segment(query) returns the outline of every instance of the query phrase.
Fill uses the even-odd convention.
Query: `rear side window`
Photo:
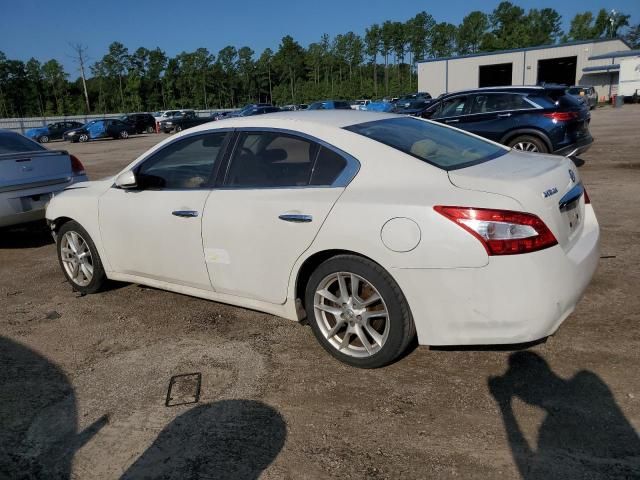
[[[140,184],[144,188],[167,189],[193,189],[206,187],[212,176],[214,168],[221,155],[227,134],[225,132],[188,137],[174,142],[157,152],[140,166],[136,174]]]
[[[347,165],[347,161],[339,154],[325,147],[320,147],[320,148],[313,171],[310,184],[316,186],[327,186],[332,184],[342,172]]]
[[[344,128],[389,146],[445,170],[451,170],[461,168],[491,160],[507,153],[508,149],[458,130],[452,129],[436,123],[405,117],[374,121],[350,126]]]
[[[30,140],[23,136],[13,132],[0,132],[0,154],[21,153],[28,152],[47,150],[39,144]]]
[[[237,146],[227,174],[226,185],[235,187],[256,188],[292,187],[305,186],[309,184],[313,164],[317,151],[318,145],[305,139],[290,135],[273,132],[251,132],[242,134]]]
[[[470,113],[472,114],[498,112],[500,111],[515,110],[530,109],[534,107],[526,101],[522,95],[505,93],[497,93],[495,94],[484,94],[476,95],[473,100]]]

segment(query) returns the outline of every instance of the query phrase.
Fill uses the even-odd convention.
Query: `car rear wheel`
[[[352,255],[339,255],[324,262],[312,274],[306,287],[305,302],[309,323],[319,343],[332,355],[340,361],[359,368],[377,368],[390,363],[403,353],[415,335],[415,329],[408,305],[398,285],[384,269],[370,260]]]
[[[106,283],[106,276],[96,248],[90,236],[82,226],[74,221],[69,221],[60,228],[57,235],[57,252],[60,265],[67,280],[76,291],[85,294],[95,293]]]
[[[516,150],[518,150],[535,153],[549,153],[549,150],[544,142],[539,138],[534,136],[528,135],[522,135],[517,137],[516,137],[508,142],[508,146]]]
[[[119,136],[121,139],[125,139],[129,138],[129,134],[128,133],[126,130],[122,130],[119,135]]]
[[[183,130],[181,126],[179,125],[175,127],[175,132],[178,133],[182,131]]]
[[[82,143],[86,142],[90,139],[89,138],[88,134],[82,134],[78,137],[78,141]]]
[[[48,136],[47,135],[43,135],[39,137],[38,140],[39,143],[48,143],[50,140]]]
[[[154,128],[152,126],[148,126],[146,129],[146,133],[150,134],[155,132]]]

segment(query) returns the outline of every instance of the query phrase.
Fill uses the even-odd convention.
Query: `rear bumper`
[[[393,269],[392,273],[408,300],[413,316],[420,345],[473,345],[510,344],[534,341],[553,334],[574,309],[587,287],[597,267],[599,256],[599,227],[592,208],[586,206],[584,228],[580,238],[568,252],[557,246],[529,254],[491,258],[487,266],[479,268],[435,269]]]
[[[563,156],[568,157],[575,157],[587,151],[591,146],[593,142],[593,138],[590,134],[574,143],[553,152],[554,154]]]
[[[69,186],[75,183],[89,180],[85,175],[80,176],[73,176],[69,182],[38,188],[31,188],[23,190],[16,190],[0,193],[0,227],[5,227],[29,222],[44,219],[46,208],[52,196],[62,191]]]

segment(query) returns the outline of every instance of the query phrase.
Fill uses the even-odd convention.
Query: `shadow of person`
[[[81,433],[77,433],[77,412],[75,395],[70,382],[62,370],[43,356],[27,347],[0,335],[0,478],[22,479],[43,478],[66,479],[71,477],[71,465],[73,454],[97,432],[106,421],[104,416]]]
[[[502,377],[489,377],[488,388],[500,407],[507,435],[515,462],[521,475],[524,480],[563,478],[640,478],[640,438],[620,409],[607,385],[593,372],[581,371],[567,381],[555,374],[544,359],[535,353],[525,351],[513,353],[509,359],[509,369]],[[512,407],[512,400],[515,396],[528,404],[543,409],[546,414],[538,433],[537,449],[529,445],[521,430]]]
[[[224,400],[210,404],[198,406],[180,415],[165,427],[153,443],[123,475],[122,479],[228,479],[257,479],[262,471],[274,460],[285,443],[286,435],[286,425],[284,419],[275,409],[261,402],[248,400]]]

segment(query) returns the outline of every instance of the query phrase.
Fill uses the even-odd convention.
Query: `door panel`
[[[344,189],[340,188],[292,188],[288,189],[228,189],[214,190],[207,199],[203,221],[202,233],[206,263],[215,291],[280,304],[285,302],[290,274],[296,260],[311,244],[333,205]],[[313,218],[308,222],[293,222],[280,219],[280,215],[307,215]]]
[[[135,191],[111,188],[99,200],[99,220],[103,244],[112,268],[117,272],[136,275],[207,290],[212,290],[203,255],[201,233],[202,213],[209,190],[178,191],[152,190]],[[177,216],[172,213],[181,211],[198,212],[196,217]]]

